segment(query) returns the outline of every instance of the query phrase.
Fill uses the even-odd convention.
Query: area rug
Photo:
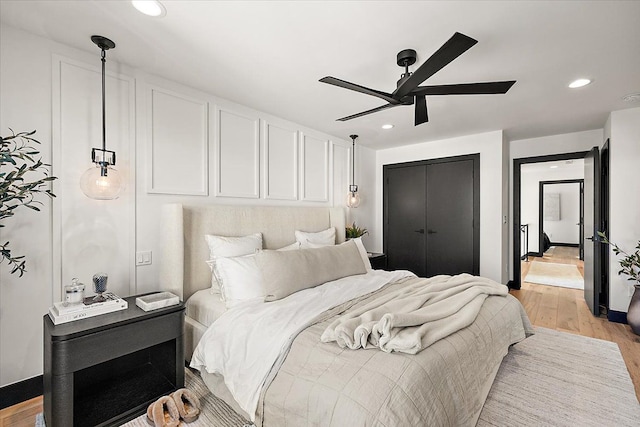
[[[639,426],[640,407],[630,378],[617,344],[537,327],[536,334],[513,346],[503,361],[484,407],[477,425],[481,427],[496,426]]]
[[[536,334],[513,346],[503,361],[481,414],[477,425],[481,427],[498,426],[538,426],[545,425],[561,427],[566,426],[637,426],[640,418],[640,405],[636,398],[634,388],[619,350],[617,344],[537,327]],[[188,426],[243,427],[248,422],[234,412],[222,401],[211,394],[197,373],[186,369],[186,385],[200,397],[204,409],[200,418]],[[128,427],[148,427],[144,415],[124,425]]]
[[[640,405],[636,397],[633,385],[617,345],[611,342],[579,336],[538,327],[534,335],[511,347],[502,363],[479,418],[477,427],[501,426],[520,427],[548,426],[565,427],[615,426],[620,427],[637,426],[640,419]],[[201,401],[203,410],[198,420],[188,425],[195,427],[245,427],[251,425],[224,402],[212,395],[197,372],[186,369],[186,386],[197,394]],[[145,414],[123,425],[127,427],[148,427]],[[38,414],[35,427],[44,427],[43,414]]]
[[[578,269],[575,265],[532,261],[525,279],[524,277],[524,282],[573,288],[580,289],[584,289],[584,280]]]

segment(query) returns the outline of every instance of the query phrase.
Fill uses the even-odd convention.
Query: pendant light
[[[102,74],[102,148],[92,148],[91,154],[91,158],[94,165],[84,172],[80,180],[81,189],[86,196],[93,199],[104,200],[110,200],[118,198],[123,188],[122,180],[118,171],[112,167],[116,164],[116,156],[115,152],[106,149],[105,87],[105,76],[106,50],[115,48],[115,43],[106,37],[94,35],[91,39],[101,50]]]
[[[347,198],[347,206],[351,208],[357,208],[360,204],[360,196],[358,192],[358,186],[354,184],[355,178],[355,141],[358,135],[349,135],[352,140],[352,178],[351,183],[349,186],[349,192]]]

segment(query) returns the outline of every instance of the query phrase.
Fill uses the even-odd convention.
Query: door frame
[[[512,226],[513,238],[512,254],[513,268],[513,279],[509,281],[509,287],[518,290],[521,288],[521,277],[520,250],[521,246],[520,231],[520,226],[521,214],[520,210],[521,198],[521,165],[525,164],[546,162],[553,161],[583,159],[589,151],[575,152],[513,159],[513,222]]]
[[[388,253],[387,241],[388,229],[388,182],[387,171],[391,169],[408,167],[425,166],[432,164],[445,163],[460,161],[472,160],[474,169],[473,176],[473,244],[473,274],[479,275],[480,265],[480,153],[461,155],[441,158],[429,159],[408,162],[388,164],[383,165],[383,253]]]
[[[579,198],[579,216],[580,223],[578,224],[580,227],[578,248],[581,248],[583,244],[584,228],[583,219],[584,211],[583,198],[581,194],[583,190],[584,183],[584,179],[565,179],[563,180],[557,180],[539,181],[539,198],[538,202],[539,214],[538,222],[539,238],[539,256],[542,256],[544,252],[544,247],[543,236],[544,232],[543,227],[543,218],[544,208],[543,204],[544,188],[545,185],[563,184],[571,184],[576,183],[580,184],[578,199]],[[564,246],[574,246],[570,244],[563,245]]]

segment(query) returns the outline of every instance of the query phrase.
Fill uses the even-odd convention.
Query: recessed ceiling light
[[[549,167],[552,169],[558,168],[558,165],[553,165]]]
[[[591,81],[590,79],[586,79],[583,78],[575,80],[569,84],[569,88],[579,88],[587,85],[591,83]]]
[[[166,15],[166,10],[160,2],[156,0],[132,0],[131,2],[136,9],[142,13],[154,17],[161,17]]]
[[[640,101],[640,93],[633,93],[631,94],[626,95],[621,99],[626,102],[636,102]]]
[[[383,126],[382,124],[382,129],[389,130],[387,129],[391,129],[395,126],[391,124],[384,124]]]

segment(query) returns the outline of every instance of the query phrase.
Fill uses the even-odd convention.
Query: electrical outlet
[[[136,253],[136,266],[151,265],[152,263],[152,251],[140,251]]]

